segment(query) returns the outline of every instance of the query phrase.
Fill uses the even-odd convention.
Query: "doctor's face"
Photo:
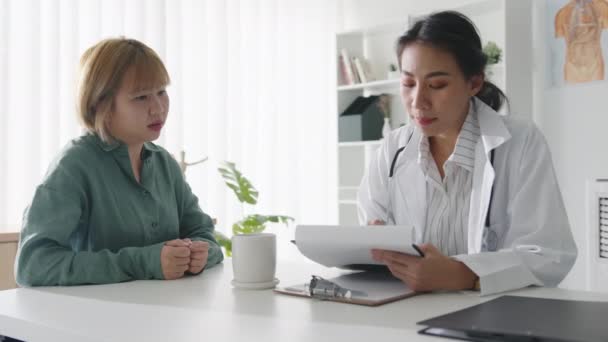
[[[430,137],[437,136],[454,135],[458,134],[468,112],[470,98],[478,92],[483,82],[482,76],[474,76],[470,80],[466,79],[455,58],[448,52],[425,43],[419,42],[414,42],[405,47],[401,56],[401,83],[400,90],[403,103],[411,121],[421,129],[424,135]]]

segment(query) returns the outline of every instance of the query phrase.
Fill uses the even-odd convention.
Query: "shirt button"
[[[159,225],[158,224],[157,222],[152,222],[152,227],[155,228]]]

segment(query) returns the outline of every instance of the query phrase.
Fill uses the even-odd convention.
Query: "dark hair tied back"
[[[467,80],[476,75],[485,75],[485,68],[487,64],[487,56],[483,53],[481,39],[473,22],[467,16],[455,11],[442,11],[430,15],[418,21],[402,36],[397,41],[397,58],[401,69],[401,56],[405,48],[411,43],[420,42],[428,43],[452,54]],[[484,85],[476,96],[482,101],[495,110],[498,111],[507,100],[506,95],[495,85],[488,81],[484,81]]]

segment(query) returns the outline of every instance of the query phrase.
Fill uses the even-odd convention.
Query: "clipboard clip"
[[[319,276],[312,275],[311,281],[308,285],[308,290],[310,297],[311,297],[323,300],[328,299],[351,299],[352,295],[351,290],[342,287],[335,283],[325,279]]]

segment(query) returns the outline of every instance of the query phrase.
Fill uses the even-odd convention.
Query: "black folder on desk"
[[[515,296],[503,296],[484,303],[458,311],[426,320],[417,324],[429,326],[419,332],[423,334],[473,341],[608,341],[608,302],[599,302],[564,300]]]

